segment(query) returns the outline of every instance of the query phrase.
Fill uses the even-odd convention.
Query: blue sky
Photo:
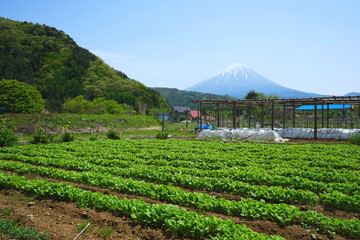
[[[219,71],[237,62],[247,65],[258,73],[281,85],[299,90],[324,94],[342,95],[354,91],[360,93],[360,0],[324,1],[320,0],[282,1],[200,0],[196,1],[184,0],[120,0],[116,1],[74,0],[31,0],[0,0],[0,16],[16,20],[45,24],[62,30],[73,38],[78,44],[99,56],[108,64],[150,87],[173,87],[184,89],[210,77]]]

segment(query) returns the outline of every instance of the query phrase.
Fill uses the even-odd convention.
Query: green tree
[[[40,92],[34,87],[25,83],[14,80],[10,80],[2,79],[0,82],[0,106],[5,107],[7,112],[16,113],[39,113],[43,111],[44,107],[44,101],[41,96]]]
[[[83,95],[80,95],[73,99],[68,98],[63,105],[63,109],[65,112],[72,113],[80,113],[80,114],[84,113],[87,109],[89,104],[87,100],[85,99],[84,99]]]
[[[119,104],[114,100],[107,100],[104,98],[96,98],[98,99],[93,99],[95,100],[91,102],[88,111],[90,111],[92,113],[96,113],[101,114],[101,113],[120,114],[125,113],[125,111],[121,104]]]
[[[248,92],[244,98],[245,99],[265,99],[265,95],[262,93],[254,92],[256,91],[252,90]]]

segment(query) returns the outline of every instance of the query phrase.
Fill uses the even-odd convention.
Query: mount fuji
[[[280,85],[262,76],[243,64],[239,63],[235,63],[224,70],[217,73],[212,77],[186,89],[188,91],[196,91],[204,93],[209,93],[223,95],[229,95],[241,99],[250,91],[254,90],[257,92],[261,92],[265,95],[276,95],[282,98],[295,98],[318,97],[325,96],[319,94],[304,92],[288,88]]]

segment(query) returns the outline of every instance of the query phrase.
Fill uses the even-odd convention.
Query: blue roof
[[[340,104],[331,104],[333,105],[329,105],[329,109],[345,109],[343,108],[347,109],[352,105],[350,104],[344,104],[346,105]],[[304,105],[302,106],[295,109],[297,110],[314,110],[314,106],[316,105]],[[317,105],[317,109],[322,109],[322,106],[324,106],[324,110],[325,108],[326,110],[328,105]]]

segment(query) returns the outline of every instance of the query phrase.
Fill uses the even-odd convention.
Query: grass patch
[[[352,144],[359,145],[360,147],[360,133],[356,133],[355,135],[350,135],[349,138],[349,142]]]
[[[43,126],[52,131],[54,131],[63,128],[75,129],[84,128],[109,127],[115,127],[123,129],[131,129],[151,127],[156,126],[160,126],[159,122],[152,117],[144,115],[113,114],[104,114],[100,115],[96,114],[60,114],[54,113],[52,114],[4,114],[0,115],[0,118],[5,118],[14,122],[15,127],[32,127],[40,124]]]
[[[12,210],[14,209],[12,208],[3,208],[5,209],[0,209],[0,214],[6,216],[8,218],[10,218]]]
[[[82,221],[76,225],[76,228],[79,233],[90,223],[87,221]],[[85,230],[83,233],[84,234],[88,232],[91,232],[92,230],[92,225],[90,224]]]
[[[110,226],[106,226],[100,230],[99,233],[104,239],[108,239],[109,237],[114,231]]]

